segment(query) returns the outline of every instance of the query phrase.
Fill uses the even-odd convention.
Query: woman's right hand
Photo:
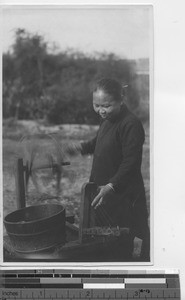
[[[66,148],[65,151],[68,155],[73,156],[80,154],[82,150],[82,147],[80,143],[73,143],[69,144]]]

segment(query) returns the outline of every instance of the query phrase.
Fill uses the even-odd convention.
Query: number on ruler
[[[90,290],[87,290],[86,293],[85,297],[89,298],[91,295],[91,294]]]
[[[139,291],[135,291],[134,293],[134,297],[138,297],[139,295]]]

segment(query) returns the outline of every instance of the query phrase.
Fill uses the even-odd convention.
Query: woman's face
[[[116,116],[120,111],[121,105],[122,105],[122,101],[115,101],[113,96],[110,95],[100,89],[93,93],[93,107],[96,113],[100,115],[102,119],[110,119]]]

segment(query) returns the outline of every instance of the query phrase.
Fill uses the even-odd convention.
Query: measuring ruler
[[[134,299],[171,300],[175,299],[176,300],[180,299],[180,290],[179,273],[176,271],[160,271],[155,270],[151,271],[132,271],[110,270],[109,271],[101,270],[91,271],[93,270],[73,270],[49,269],[35,270],[31,269],[17,270],[6,269],[0,271],[0,299],[5,300],[36,300],[43,299],[54,300],[61,299],[65,300],[82,299],[95,299],[102,300],[125,299],[129,300]]]

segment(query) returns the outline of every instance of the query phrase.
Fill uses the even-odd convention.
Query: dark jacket
[[[143,126],[136,116],[129,111],[125,105],[124,105],[119,114],[114,120],[104,120],[100,126],[97,136],[92,140],[82,144],[82,154],[94,154],[90,180],[91,182],[95,182],[98,186],[104,185],[108,183],[112,183],[115,191],[104,200],[104,206],[100,212],[97,222],[102,225],[111,225],[131,228],[134,235],[142,238],[145,234],[147,226],[147,215],[146,200],[143,180],[141,172],[142,153],[142,149],[145,137]]]

